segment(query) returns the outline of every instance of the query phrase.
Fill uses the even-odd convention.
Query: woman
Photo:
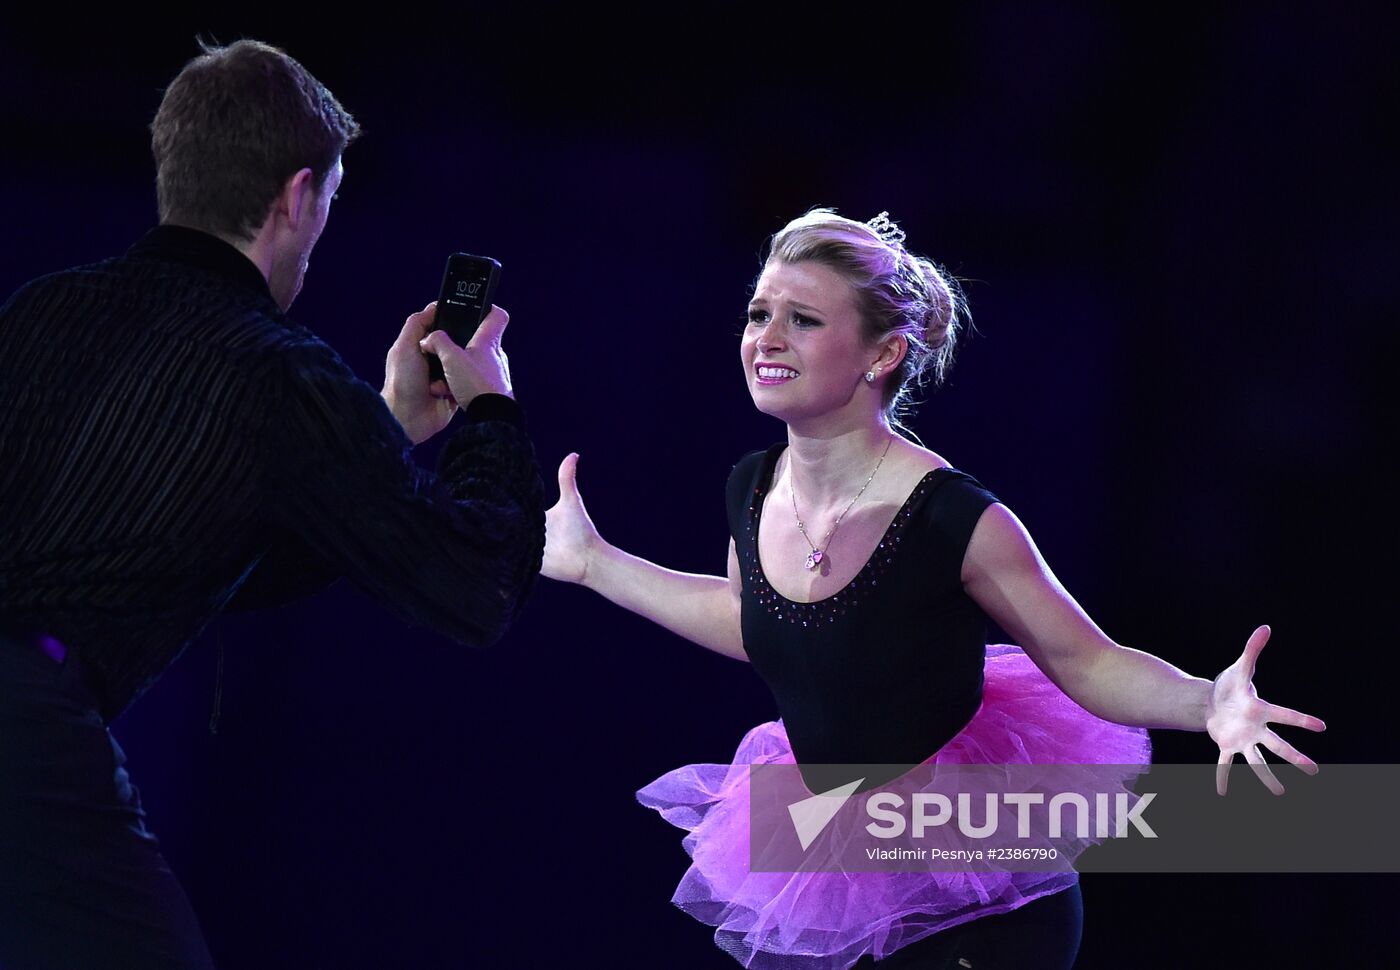
[[[561,499],[548,513],[544,576],[580,584],[690,640],[753,665],[774,693],[783,720],[750,731],[731,766],[688,766],[644,788],[638,798],[687,830],[693,863],[675,896],[676,903],[716,927],[716,942],[749,967],[846,967],[878,959],[880,966],[1069,967],[1076,953],[1082,919],[1074,873],[1019,873],[993,878],[917,873],[748,873],[745,765],[756,763],[1141,763],[1147,759],[1146,726],[1208,731],[1221,746],[1221,771],[1241,752],[1270,789],[1282,791],[1257,749],[1260,744],[1311,773],[1317,766],[1266,727],[1270,720],[1321,731],[1321,720],[1259,701],[1249,681],[1269,628],[1255,630],[1242,656],[1213,682],[1189,676],[1161,659],[1113,643],[1055,580],[1019,520],[975,480],[897,432],[899,410],[920,382],[941,382],[949,369],[960,322],[960,295],[934,264],[905,250],[903,233],[884,215],[862,224],[817,208],[776,234],[750,304],[740,353],[754,404],[787,424],[787,441],[741,459],[726,488],[731,532],[727,578],[676,573],[629,555],[600,539],[575,486],[576,454],[559,468]],[[988,616],[1024,646],[984,649]]]

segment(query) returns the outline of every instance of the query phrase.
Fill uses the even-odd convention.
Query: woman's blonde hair
[[[929,259],[913,255],[904,246],[904,233],[883,213],[865,224],[839,215],[829,208],[815,208],[788,223],[772,238],[765,264],[776,260],[786,263],[814,262],[836,271],[852,285],[867,341],[872,344],[897,333],[907,340],[907,351],[885,383],[883,406],[892,425],[907,432],[901,420],[911,413],[916,391],[925,385],[940,386],[948,376],[960,332],[970,322],[965,300],[956,280]]]

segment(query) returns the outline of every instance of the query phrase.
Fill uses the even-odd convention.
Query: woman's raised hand
[[[562,461],[558,471],[560,498],[546,513],[546,544],[541,574],[547,578],[566,582],[581,583],[585,582],[591,557],[604,543],[584,507],[576,485],[577,453],[571,453]]]
[[[1252,681],[1258,657],[1270,635],[1270,627],[1263,625],[1256,629],[1248,641],[1243,654],[1229,667],[1216,677],[1207,711],[1206,729],[1221,751],[1217,769],[1217,790],[1220,795],[1226,794],[1229,770],[1236,752],[1242,754],[1262,783],[1277,796],[1285,791],[1258,750],[1260,744],[1310,774],[1317,774],[1318,766],[1267,726],[1269,722],[1286,724],[1314,731],[1326,730],[1322,719],[1263,701],[1257,696]]]

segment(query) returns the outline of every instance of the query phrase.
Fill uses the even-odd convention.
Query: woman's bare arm
[[[684,573],[668,569],[604,543],[591,557],[582,584],[622,607],[653,621],[678,635],[722,654],[741,660],[747,660],[740,631],[740,579],[735,546],[731,538],[728,559],[728,577]]]
[[[560,500],[546,514],[546,543],[542,574],[548,578],[579,584],[591,589],[620,606],[646,618],[691,641],[735,659],[746,660],[740,629],[741,580],[734,542],[730,542],[726,577],[677,572],[630,554],[604,541],[586,512],[576,486],[577,454],[566,456],[559,469]]]
[[[1257,660],[1271,633],[1266,625],[1255,630],[1240,657],[1212,681],[1193,677],[1158,657],[1116,644],[1099,629],[1054,577],[1019,520],[1005,507],[995,503],[982,514],[971,537],[962,568],[963,587],[1065,693],[1091,712],[1107,720],[1130,725],[1206,731],[1220,748],[1217,771],[1217,792],[1225,795],[1229,768],[1235,754],[1242,755],[1262,782],[1277,795],[1285,791],[1258,749],[1262,746],[1309,773],[1317,773],[1317,764],[1278,735],[1267,725],[1281,723],[1316,731],[1326,729],[1322,719],[1261,700],[1251,684]]]
[[[1194,677],[1158,657],[1117,644],[1103,633],[1053,575],[1021,523],[1004,505],[994,504],[983,513],[975,528],[964,559],[962,574],[965,590],[1026,652],[1056,685],[1087,710],[1110,721],[1140,726],[1205,731],[1212,681]]]

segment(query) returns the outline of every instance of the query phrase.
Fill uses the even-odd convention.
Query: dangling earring
[[[866,372],[864,376],[867,383],[873,383],[876,376],[876,373],[873,369]]]

